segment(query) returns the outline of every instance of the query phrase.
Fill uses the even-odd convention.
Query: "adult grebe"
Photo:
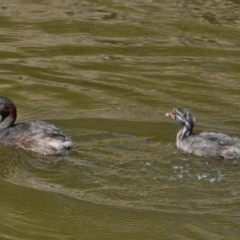
[[[177,134],[177,138],[176,143],[177,143],[177,147],[187,152],[200,156],[211,158],[227,158],[225,159],[240,158],[240,138],[233,138],[226,134],[210,132],[203,132],[199,134],[193,134],[192,130],[193,130],[195,120],[191,113],[187,109],[183,108],[175,108],[171,112],[164,114],[169,117],[170,117],[176,121],[181,123],[182,127],[181,131]]]
[[[15,106],[12,101],[5,97],[0,97],[0,114],[2,117],[0,124],[0,143],[9,146],[21,148],[33,151],[42,154],[47,155],[60,154],[65,154],[73,147],[73,143],[62,131],[52,124],[42,121],[35,120],[31,121],[27,121],[14,124],[17,116],[17,111]]]

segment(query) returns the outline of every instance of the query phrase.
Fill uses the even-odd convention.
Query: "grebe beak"
[[[173,120],[175,116],[176,115],[171,112],[169,112],[165,114],[165,116],[170,117],[171,117]]]

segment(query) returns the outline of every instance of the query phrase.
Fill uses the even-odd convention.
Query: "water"
[[[48,121],[62,128],[76,142],[73,150],[67,157],[46,157],[16,149],[0,146],[0,208],[1,214],[0,239],[165,239],[239,239],[240,161],[205,159],[184,153],[175,147],[175,139],[180,126],[163,115],[174,107],[181,106],[190,108],[197,120],[195,131],[215,131],[240,136],[239,43],[239,3],[235,1],[103,1],[44,1],[14,0],[0,2],[1,24],[0,43],[0,78],[1,94],[13,100],[18,108],[18,121],[30,119],[40,119]]]

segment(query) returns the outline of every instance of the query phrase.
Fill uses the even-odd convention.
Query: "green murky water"
[[[67,157],[45,157],[0,145],[0,220],[0,239],[7,239],[132,239],[239,239],[240,162],[205,159],[186,154],[175,148],[175,138],[180,126],[164,117],[164,113],[178,106],[185,106],[192,110],[197,120],[196,131],[210,130],[240,136],[240,83],[239,58],[240,54],[239,1],[142,1],[96,0],[82,1],[72,0],[63,2],[55,0],[32,1],[28,0],[15,0],[0,2],[0,84],[1,94],[13,100],[18,108],[18,121],[30,119],[41,119],[56,124],[72,137],[76,147]]]

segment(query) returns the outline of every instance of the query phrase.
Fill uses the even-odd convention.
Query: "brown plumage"
[[[52,124],[42,121],[35,120],[22,122],[15,124],[14,123],[16,119],[17,115],[16,107],[12,101],[5,97],[0,97],[0,114],[2,117],[0,124],[0,143],[9,146],[21,148],[33,151],[42,154],[46,155],[59,154],[66,154],[73,146],[72,142],[62,131]]]

